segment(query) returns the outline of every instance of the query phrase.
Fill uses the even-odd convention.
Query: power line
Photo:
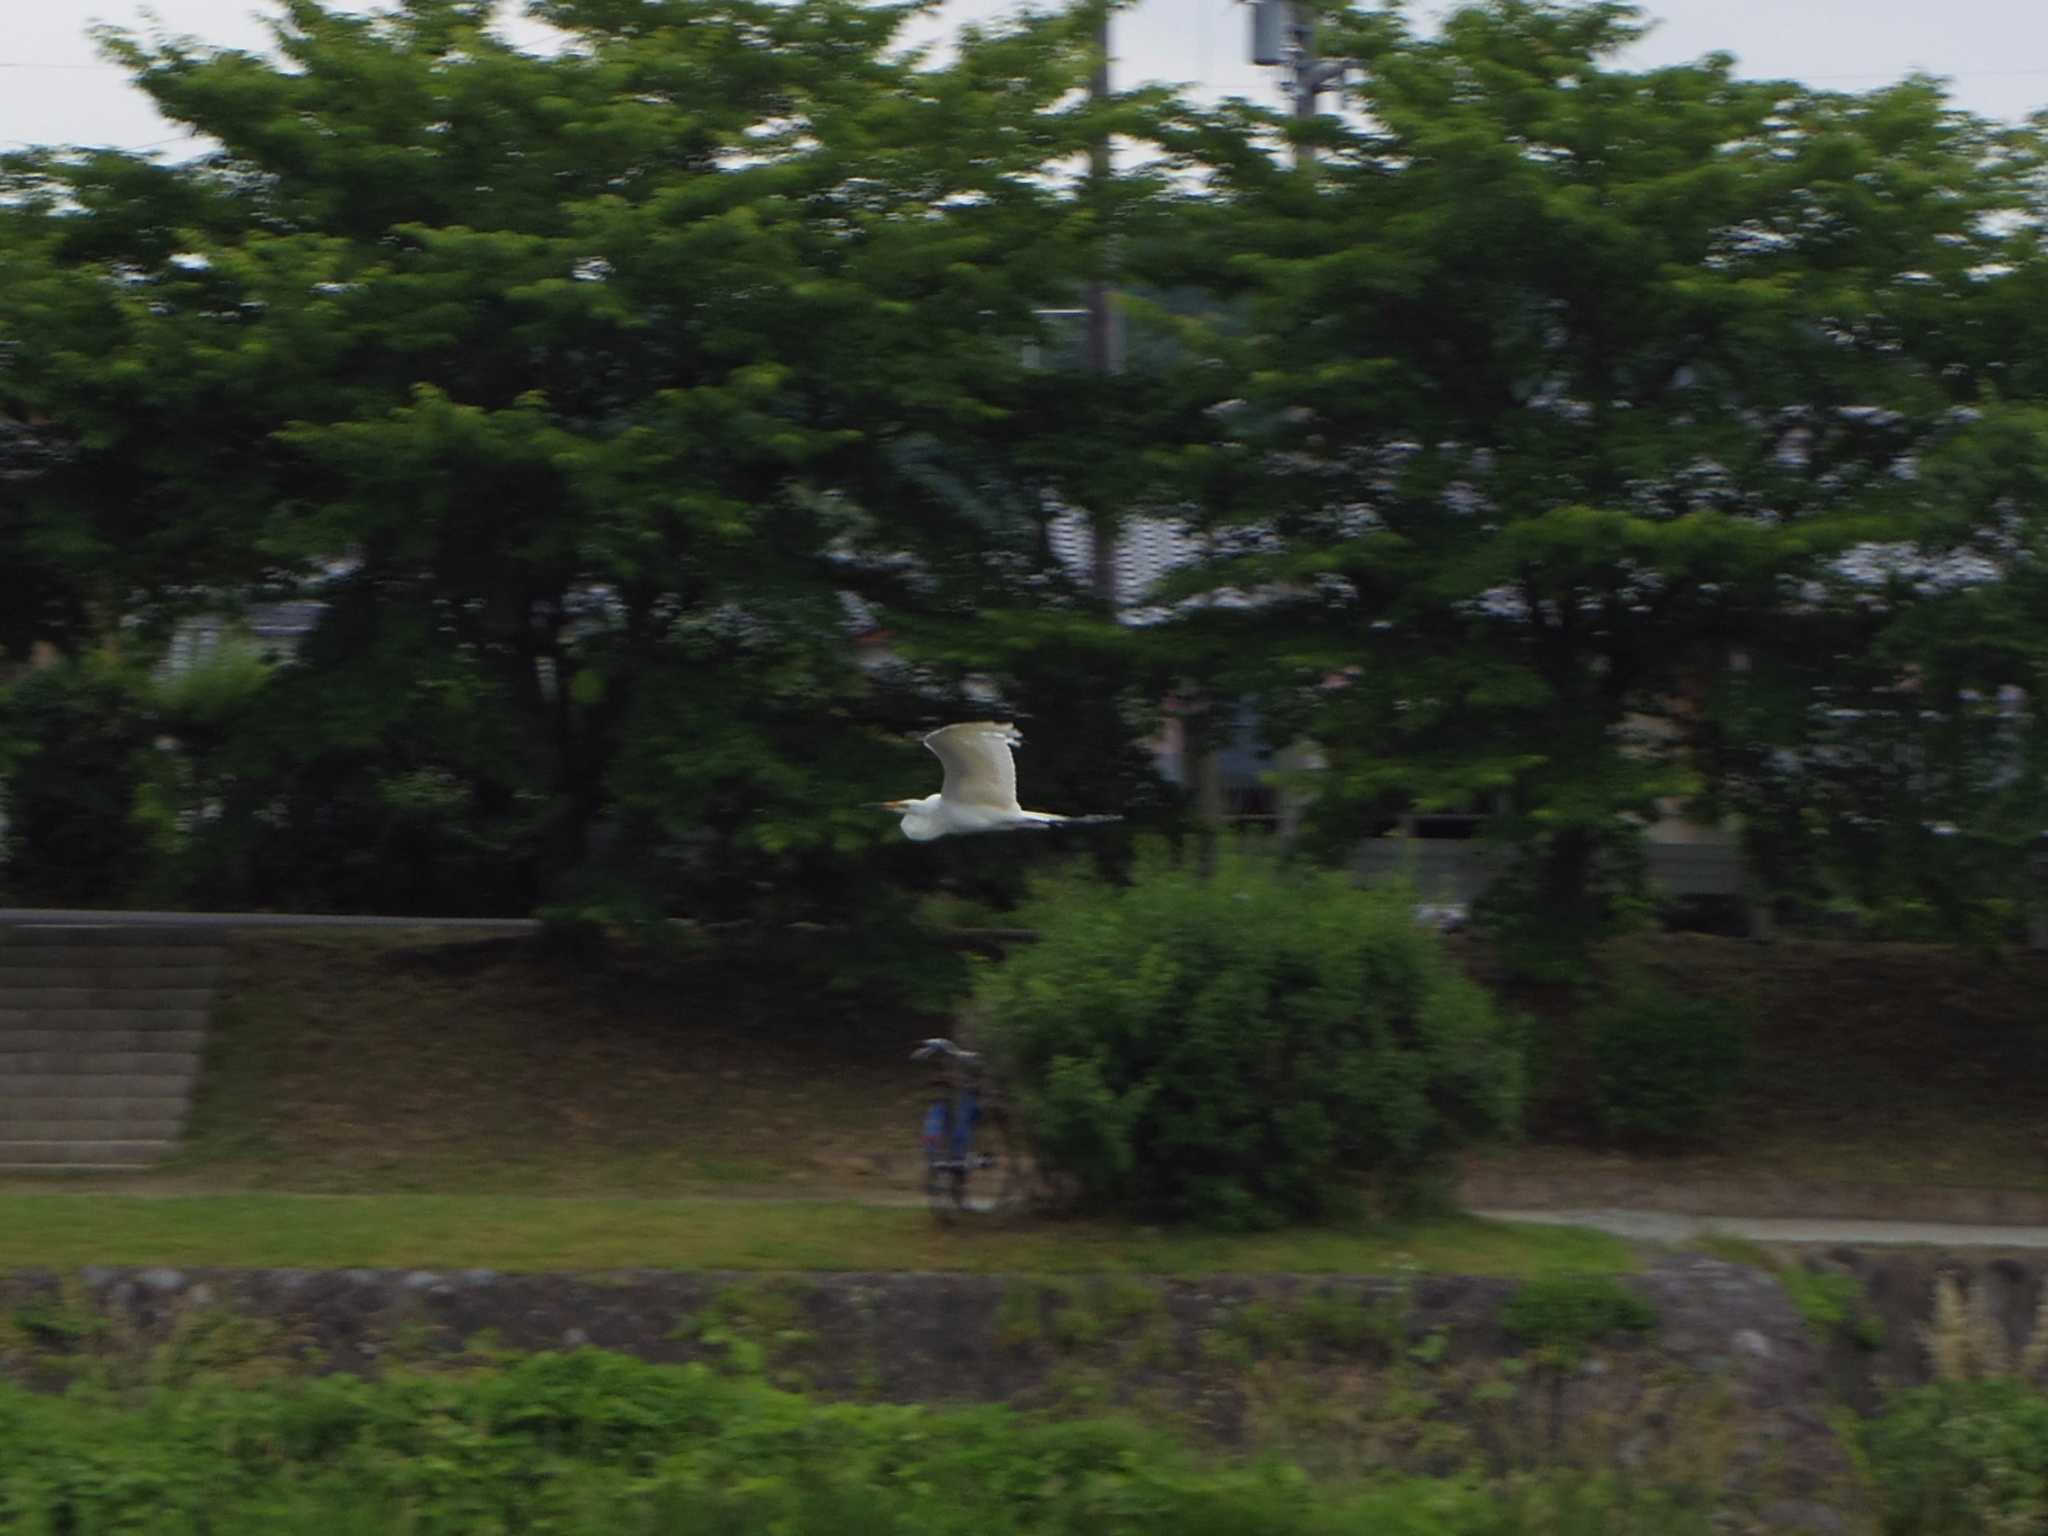
[[[173,144],[196,142],[205,136],[195,131],[141,144],[115,145],[86,144],[82,145],[57,144],[13,138],[0,140],[0,144],[14,145],[29,149],[81,149],[131,153]]]
[[[1987,70],[1946,70],[1913,65],[1897,71],[1879,70],[1836,73],[1795,73],[1793,78],[1811,81],[1865,79],[1891,79],[1907,73],[1923,72],[1954,80],[2048,77],[2048,67]],[[66,71],[125,71],[129,66],[113,63],[68,63],[27,60],[0,60],[0,69]]]
[[[1915,65],[1905,73],[1929,73],[1939,78],[1959,80],[2005,78],[2027,78],[2048,76],[2048,68],[2037,68],[2010,70],[1947,71],[1938,69],[1923,69]],[[1897,77],[1893,71],[1864,71],[1859,72],[1816,74],[1804,74],[1794,77],[1808,81],[1870,79],[1891,79]]]

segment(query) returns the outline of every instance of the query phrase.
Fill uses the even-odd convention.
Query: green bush
[[[1721,1000],[1684,997],[1638,970],[1625,971],[1588,1018],[1588,1045],[1594,1077],[1594,1110],[1601,1128],[1611,1137],[1675,1143],[1706,1139],[1720,1128],[1743,1082],[1751,1030],[1745,1010]]]
[[[1865,1350],[1883,1347],[1883,1321],[1868,1309],[1863,1289],[1852,1276],[1834,1271],[1819,1271],[1795,1266],[1782,1271],[1777,1275],[1790,1300],[1810,1327],[1823,1335],[1839,1332]]]
[[[1572,1359],[1593,1342],[1616,1332],[1650,1330],[1657,1322],[1653,1305],[1624,1288],[1615,1277],[1603,1274],[1563,1274],[1532,1279],[1503,1305],[1500,1318],[1504,1329],[1533,1346]]]
[[[1605,815],[1591,820],[1541,821],[1496,817],[1489,831],[1507,857],[1498,876],[1472,905],[1473,925],[1488,937],[1499,972],[1506,978],[1549,984],[1577,983],[1603,943],[1648,925],[1654,912],[1647,891],[1647,862],[1640,828],[1631,821]]]
[[[976,998],[992,1048],[1011,1079],[1045,1166],[1064,1178],[1088,1206],[1148,1220],[1188,1220],[1239,1228],[1328,1216],[1355,1199],[1363,1176],[1411,1201],[1465,1141],[1518,1124],[1522,1078],[1517,1034],[1482,990],[1453,967],[1440,938],[1412,920],[1413,893],[1398,886],[1362,890],[1341,874],[1290,874],[1240,855],[1206,877],[1148,855],[1128,889],[1073,879],[1039,892],[1021,916],[1041,937],[983,975]]]
[[[95,654],[26,673],[0,693],[0,769],[7,770],[5,842],[0,842],[0,880],[17,900],[56,905],[114,905],[128,898],[145,877],[152,859],[149,834],[135,814],[142,772],[159,725],[148,708],[146,676],[110,656]]]
[[[1881,1493],[1888,1536],[1974,1536],[1978,1533],[2038,1532],[2048,1525],[2048,1398],[2026,1381],[2004,1378],[1940,1384],[1901,1391],[1889,1400],[1885,1414],[1864,1424],[1862,1442],[1870,1472]]]

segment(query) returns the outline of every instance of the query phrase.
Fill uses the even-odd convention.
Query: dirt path
[[[2048,1227],[1853,1219],[1723,1216],[1610,1208],[1578,1210],[1474,1210],[1471,1214],[1496,1221],[1593,1228],[1636,1241],[1677,1244],[1712,1235],[1732,1236],[1772,1245],[1872,1247],[1918,1245],[1945,1249],[1988,1248],[2048,1249]]]

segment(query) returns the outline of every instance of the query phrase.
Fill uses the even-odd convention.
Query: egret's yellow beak
[[[908,809],[911,802],[904,800],[866,803],[862,808],[879,810],[895,814],[902,814]]]

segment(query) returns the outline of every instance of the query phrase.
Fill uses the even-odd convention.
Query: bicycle
[[[996,1220],[1015,1213],[1022,1206],[1024,1189],[1019,1145],[1008,1109],[990,1086],[982,1055],[939,1037],[921,1042],[910,1059],[941,1064],[933,1082],[934,1096],[923,1119],[922,1141],[926,1162],[926,1194],[934,1215],[943,1222]]]

